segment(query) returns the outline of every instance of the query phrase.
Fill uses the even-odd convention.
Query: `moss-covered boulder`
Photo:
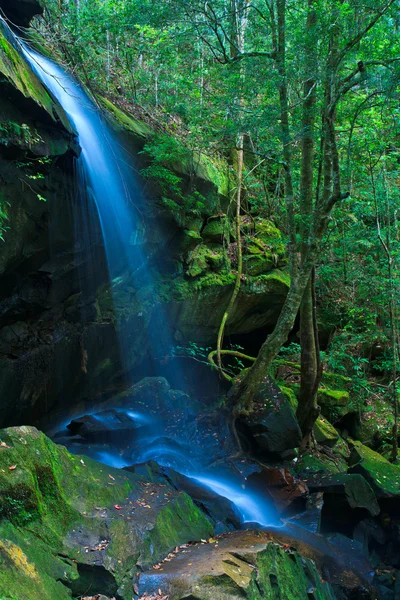
[[[70,455],[64,447],[53,444],[45,435],[29,426],[0,431],[0,597],[33,600],[53,599],[62,600],[76,596],[84,595],[89,585],[93,594],[105,592],[101,585],[107,585],[107,593],[131,600],[133,580],[139,567],[146,567],[157,562],[178,545],[210,536],[213,527],[188,496],[164,485],[160,486],[141,476],[107,467],[88,458]]]
[[[229,242],[231,230],[231,225],[229,219],[225,216],[216,216],[208,219],[206,224],[201,233],[203,238],[212,242],[220,243],[221,245],[225,240],[228,244]]]
[[[280,230],[270,221],[258,217],[251,223],[247,225],[248,232],[245,237],[245,241],[243,263],[243,269],[246,274],[253,276],[265,274],[275,268],[284,266],[286,262],[285,247]]]
[[[354,413],[354,409],[351,405],[349,392],[346,390],[336,390],[325,387],[320,387],[318,391],[318,403],[320,406],[322,415],[328,419],[331,423],[335,423],[342,417],[353,411]]]
[[[333,447],[336,443],[340,437],[338,431],[330,424],[328,420],[322,417],[319,417],[316,422],[314,426],[314,432],[315,438],[317,442],[329,446]]]
[[[301,432],[292,407],[286,396],[281,391],[273,382],[267,380],[259,388],[254,398],[255,410],[250,416],[242,419],[243,432],[247,434],[256,447],[258,452],[275,455],[281,455],[287,451],[295,448],[299,446],[301,441]]]
[[[348,466],[346,460],[340,456],[310,453],[304,453],[296,460],[294,469],[295,473],[306,479],[311,475],[327,475],[347,472]]]
[[[318,417],[318,418],[314,426],[314,434],[317,442],[332,447],[338,440],[340,436],[336,429],[330,424],[328,420],[323,417]],[[295,392],[293,388],[288,386],[280,385],[280,390],[284,393],[291,405],[294,411],[296,411],[298,406],[298,400]]]
[[[348,472],[355,473],[359,473],[364,476],[374,490],[378,498],[400,498],[400,466],[391,463],[381,455],[358,441],[351,441],[350,445],[352,450],[350,460],[351,467]]]
[[[374,491],[364,477],[358,474],[351,474],[343,473],[343,474],[318,477],[310,477],[305,480],[311,492],[322,492],[326,495],[331,495],[335,497],[339,508],[341,502],[346,502],[351,509],[366,509],[372,517],[379,514],[380,510]]]

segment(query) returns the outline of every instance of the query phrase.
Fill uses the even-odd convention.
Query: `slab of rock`
[[[351,448],[350,464],[352,465],[348,472],[361,474],[368,482],[374,490],[378,498],[400,498],[400,466],[391,463],[381,455],[361,443],[357,441],[350,442]]]
[[[111,409],[90,415],[85,415],[71,421],[67,428],[74,436],[78,435],[90,441],[104,442],[111,441],[120,441],[124,440],[128,437],[132,438],[133,432],[141,427],[143,423],[139,423],[125,412]]]
[[[367,510],[371,516],[377,516],[380,512],[380,508],[373,490],[365,478],[358,474],[344,474],[321,476],[315,476],[306,480],[307,485],[311,492],[322,492],[325,494],[336,496],[345,500],[349,507],[352,509],[362,508]]]
[[[358,575],[351,572],[352,568],[368,569],[369,565],[365,561],[357,565],[347,556],[343,559],[339,550],[319,537],[308,534],[310,540],[317,540],[322,549],[315,549],[306,541],[295,542],[291,545],[290,533],[286,535],[278,532],[254,531],[244,531],[223,535],[204,543],[182,548],[169,560],[159,564],[139,575],[138,587],[139,595],[159,594],[168,596],[172,600],[188,599],[193,600],[257,600],[261,598],[278,598],[282,600],[333,600],[337,597],[331,584],[326,581],[328,578],[345,589],[355,591],[363,587],[366,592],[366,599],[375,597],[372,592],[367,592],[368,584],[364,585]],[[347,563],[344,568],[343,560]]]

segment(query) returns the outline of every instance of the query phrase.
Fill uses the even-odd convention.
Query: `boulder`
[[[71,421],[67,428],[71,432],[73,436],[78,435],[89,441],[93,441],[102,443],[110,441],[122,443],[131,439],[134,435],[134,431],[142,427],[142,423],[139,423],[126,412],[113,409],[109,409],[90,415],[85,415]]]
[[[318,443],[326,445],[333,448],[339,439],[339,434],[335,428],[330,424],[328,420],[322,417],[319,417],[316,422],[314,426],[314,432],[315,438]]]
[[[320,477],[316,476],[306,479],[307,485],[311,492],[323,492],[325,500],[327,495],[331,495],[335,497],[334,502],[338,503],[345,501],[351,509],[366,509],[372,517],[380,514],[380,509],[374,491],[363,476],[356,474],[349,474],[343,473],[343,474],[324,476]]]
[[[313,453],[304,453],[297,459],[295,459],[295,465],[294,470],[296,474],[303,478],[306,478],[314,474],[327,475],[346,472],[348,467],[347,463],[342,456],[331,456],[322,454],[316,455]]]
[[[354,412],[354,410],[351,406],[349,392],[345,390],[336,390],[328,388],[319,388],[318,393],[318,403],[321,408],[322,415],[332,423],[335,423],[349,413]]]
[[[306,598],[318,600],[333,600],[337,598],[357,598],[357,590],[364,588],[365,600],[375,598],[374,594],[361,574],[370,567],[365,560],[358,561],[328,543],[319,541],[319,536],[308,535],[308,541],[297,540],[276,532],[250,531],[223,534],[204,543],[181,549],[157,570],[147,570],[138,577],[139,596],[164,595],[173,600],[257,600],[261,598],[278,598],[282,600],[302,600]],[[340,585],[345,592],[336,596],[333,585]],[[312,540],[320,545],[320,549],[312,549]],[[360,574],[355,574],[351,569],[360,570]],[[327,553],[324,558],[322,547]],[[371,577],[365,572],[366,579]]]
[[[300,429],[292,407],[286,396],[281,391],[271,380],[266,380],[260,387],[254,398],[255,410],[251,415],[240,421],[244,434],[248,436],[250,440],[255,446],[256,451],[262,454],[280,455],[286,451],[295,448],[299,446],[302,438]]]
[[[280,513],[285,513],[289,510],[298,510],[305,507],[308,494],[307,486],[299,479],[293,476],[288,468],[265,468],[248,476],[247,480],[249,485],[252,486],[266,496],[271,498],[275,506]]]
[[[27,600],[64,600],[85,595],[89,588],[93,595],[104,593],[126,600],[132,599],[132,582],[139,567],[146,568],[158,562],[177,546],[212,535],[214,527],[186,494],[164,484],[156,484],[139,475],[107,467],[88,458],[70,455],[64,447],[54,445],[44,434],[31,427],[20,427],[0,431],[0,598],[23,598]]]
[[[361,443],[357,441],[351,441],[350,445],[352,449],[350,459],[351,468],[349,470],[350,473],[356,473],[360,474],[368,481],[378,498],[387,498],[394,499],[400,497],[400,466],[391,463],[381,455]]]
[[[323,496],[324,496],[323,492],[315,492],[313,493],[309,493],[306,503],[306,507],[305,511],[295,515],[289,519],[290,522],[313,533],[320,534],[322,509],[324,504]]]

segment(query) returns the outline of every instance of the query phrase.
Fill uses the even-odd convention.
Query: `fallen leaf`
[[[123,509],[121,508],[123,507],[117,504],[115,504],[114,507],[115,509],[119,510]]]
[[[13,466],[9,466],[9,470],[12,471],[16,469],[18,467],[15,465],[11,465]]]
[[[115,478],[110,474],[107,476],[114,481],[115,481]]]

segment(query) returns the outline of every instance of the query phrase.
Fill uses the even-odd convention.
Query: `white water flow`
[[[101,226],[111,278],[116,265],[121,263],[121,252],[128,261],[130,268],[137,268],[137,264],[131,264],[134,258],[131,240],[136,230],[132,194],[139,195],[139,191],[132,172],[120,148],[115,140],[111,129],[98,108],[81,87],[63,68],[23,45],[23,50],[33,69],[53,96],[60,102],[79,138],[79,142],[82,152],[78,162],[78,169],[82,167],[88,190],[88,195],[94,200]]]
[[[53,62],[23,45],[23,50],[27,59],[38,76],[50,92],[61,104],[78,136],[82,151],[78,160],[77,171],[81,173],[80,184],[88,188],[87,198],[94,202],[101,226],[110,276],[113,281],[123,254],[131,276],[137,270],[142,259],[132,241],[136,233],[135,213],[133,201],[140,194],[131,169],[110,127],[98,108],[81,87],[65,70]],[[217,494],[229,499],[236,506],[244,521],[257,522],[265,526],[275,521],[269,502],[246,488],[243,482],[233,477],[228,480],[214,472],[204,477],[199,464],[193,473],[193,466],[183,450],[167,449],[154,437],[149,444],[145,443],[137,456],[138,462],[152,459],[165,466],[174,465],[176,469],[188,475]],[[96,457],[104,463],[122,467],[126,464],[117,453],[103,453]],[[155,425],[159,441],[164,432]],[[180,461],[179,465],[175,466],[174,460]]]

